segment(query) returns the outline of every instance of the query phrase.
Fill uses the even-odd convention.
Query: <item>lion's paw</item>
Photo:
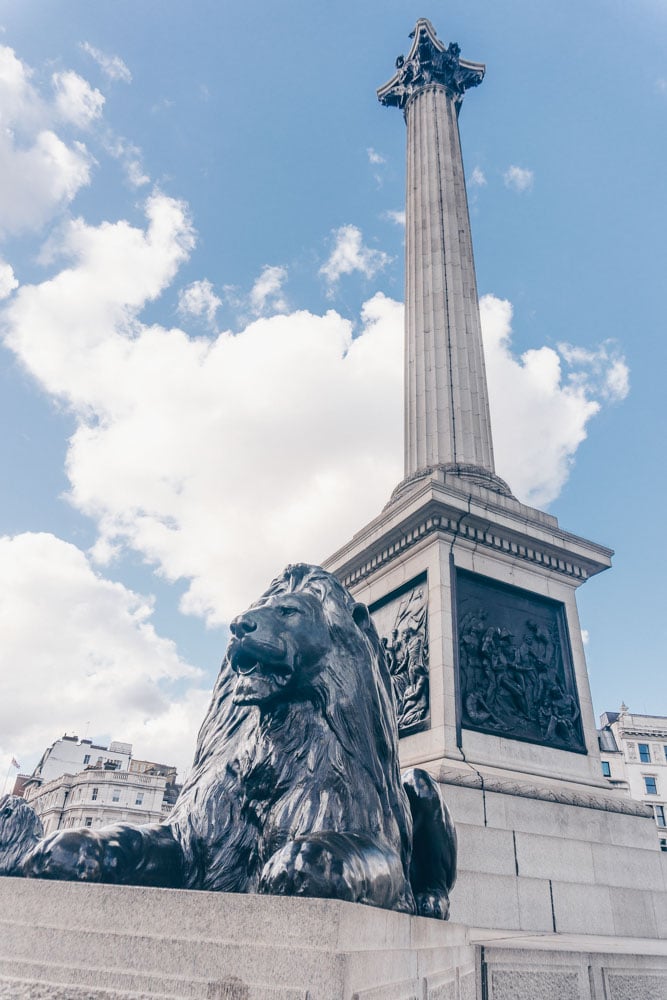
[[[450,905],[448,897],[446,893],[432,892],[426,892],[415,895],[415,902],[417,915],[432,918],[445,920],[448,918]]]
[[[356,901],[357,894],[345,875],[345,865],[330,847],[323,843],[305,839],[291,841],[273,855],[265,865],[261,876],[258,891],[265,894],[341,899],[348,901]]]
[[[78,881],[101,882],[104,850],[102,845],[93,832],[84,829],[62,832],[55,832],[41,841],[37,845],[27,856],[23,864],[23,873],[25,877]]]

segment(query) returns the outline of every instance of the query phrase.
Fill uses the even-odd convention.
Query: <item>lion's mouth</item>
[[[281,642],[268,642],[252,637],[245,637],[241,639],[232,639],[228,651],[230,665],[238,677],[237,697],[244,699],[253,694],[268,693],[265,688],[281,689],[287,685],[293,674],[293,668],[286,658],[286,646]]]

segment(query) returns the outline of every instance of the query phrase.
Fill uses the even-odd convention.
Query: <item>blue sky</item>
[[[665,551],[659,499],[665,489],[664,318],[667,119],[667,7],[662,1],[452,2],[427,8],[410,2],[221,4],[68,0],[67,4],[0,3],[0,162],[4,179],[0,200],[0,461],[6,474],[0,500],[0,769],[15,754],[25,769],[62,732],[133,741],[136,755],[186,765],[226,640],[225,624],[290,560],[322,560],[380,510],[401,474],[401,356],[405,129],[399,112],[379,106],[374,91],[389,78],[418,16],[428,16],[444,42],[458,41],[464,58],[487,63],[487,78],[463,102],[461,130],[486,343],[498,470],[521,498],[551,510],[565,529],[615,548],[614,568],[578,591],[596,712],[620,707],[667,715],[663,568]]]

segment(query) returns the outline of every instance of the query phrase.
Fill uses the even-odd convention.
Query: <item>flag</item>
[[[11,761],[11,766],[19,770],[20,770],[20,765],[19,763],[13,755]]]

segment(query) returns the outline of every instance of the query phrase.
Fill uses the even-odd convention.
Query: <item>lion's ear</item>
[[[370,622],[370,615],[367,606],[361,603],[355,603],[352,613],[353,619],[358,627],[363,631],[365,631],[369,628]]]

